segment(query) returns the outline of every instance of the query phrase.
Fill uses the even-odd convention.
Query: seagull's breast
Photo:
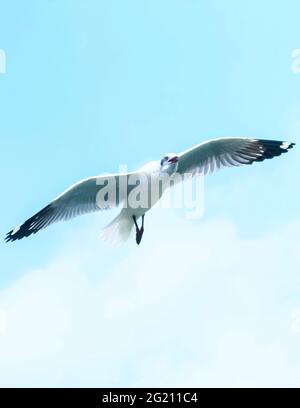
[[[150,162],[141,167],[133,176],[132,180],[129,179],[129,183],[134,185],[134,188],[131,189],[128,198],[127,207],[132,214],[138,217],[144,214],[153,207],[156,203],[162,196],[161,189],[159,186],[160,170],[160,162]]]

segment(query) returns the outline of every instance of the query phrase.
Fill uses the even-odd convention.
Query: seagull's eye
[[[168,156],[166,156],[161,160],[160,164],[162,167],[165,162],[166,161],[168,160]]]

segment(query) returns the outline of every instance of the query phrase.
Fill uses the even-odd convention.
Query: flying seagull
[[[182,175],[187,174],[195,175],[200,174],[205,175],[221,168],[250,164],[272,158],[286,152],[296,144],[280,141],[245,138],[224,137],[205,141],[179,154],[170,153],[166,155],[159,161],[151,162],[134,172],[90,177],[77,182],[61,194],[45,207],[22,224],[7,233],[6,242],[18,240],[36,233],[54,223],[63,220],[68,220],[82,214],[114,207],[122,207],[119,215],[104,229],[103,238],[114,237],[124,242],[130,235],[131,231],[135,226],[136,234],[136,243],[140,244],[144,230],[144,215],[161,197],[163,192],[159,193],[155,200],[147,206],[137,206],[129,205],[128,200],[130,194],[134,194],[137,188],[148,188],[140,181],[140,185],[128,184],[130,177],[142,180],[158,177],[165,175],[172,176],[176,174]],[[140,228],[137,221],[142,218]]]

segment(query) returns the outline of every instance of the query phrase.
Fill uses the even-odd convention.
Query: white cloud
[[[0,331],[0,385],[5,386],[249,386],[291,386],[299,384],[298,374],[300,370],[299,335],[293,329],[293,310],[300,308],[299,293],[300,277],[299,231],[300,220],[262,236],[246,240],[241,238],[230,221],[189,222],[163,210],[147,215],[146,231],[140,248],[132,242],[122,248],[110,248],[100,241],[78,238],[64,249],[59,257],[46,267],[28,273],[0,294],[0,308],[5,319],[5,330]]]

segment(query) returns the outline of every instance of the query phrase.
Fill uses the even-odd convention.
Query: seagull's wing
[[[279,141],[245,138],[229,138],[225,137],[223,138],[213,139],[202,143],[187,150],[178,155],[179,158],[177,171],[181,174],[187,173],[196,174],[201,174],[205,175],[224,167],[240,166],[246,164],[251,164],[254,162],[261,161],[272,158],[286,152],[296,144],[292,143]]]
[[[6,236],[6,242],[18,240],[36,233],[40,230],[45,228],[51,224],[63,220],[68,220],[82,214],[110,208],[120,205],[126,199],[130,189],[127,182],[129,174],[117,174],[115,175],[105,175],[87,178],[73,185],[60,195],[44,208],[26,221],[21,225],[10,231]],[[122,181],[126,187],[122,188]]]

